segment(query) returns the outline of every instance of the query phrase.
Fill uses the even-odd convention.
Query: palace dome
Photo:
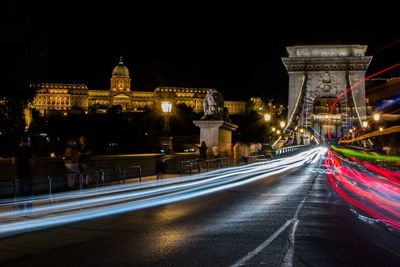
[[[112,72],[112,76],[122,77],[129,78],[129,71],[127,67],[123,64],[122,58],[121,57],[119,64],[115,67],[114,68]]]

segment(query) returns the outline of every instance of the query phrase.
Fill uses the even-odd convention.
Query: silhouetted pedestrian
[[[156,162],[155,168],[155,172],[157,176],[157,179],[161,179],[163,178],[165,173],[166,173],[166,161],[164,156],[163,155],[157,159]]]
[[[31,168],[32,160],[32,152],[30,144],[28,137],[22,137],[20,140],[15,154],[16,172],[19,184],[18,191],[18,197],[30,197],[33,195],[32,174]],[[19,209],[22,210],[26,209],[31,211],[32,205],[31,199],[26,201],[19,205]]]
[[[65,166],[67,170],[66,176],[67,184],[68,189],[73,189],[75,182],[76,177],[77,177],[79,172],[78,157],[78,153],[75,140],[68,140],[67,146],[66,147],[64,151],[64,155],[63,157]]]
[[[87,139],[84,135],[79,138],[80,148],[78,154],[78,158],[79,170],[81,174],[83,177],[84,186],[86,187],[88,186],[90,177],[88,172],[89,166],[89,161],[92,154],[92,150],[90,146],[87,143]]]
[[[207,154],[208,148],[205,141],[202,141],[200,145],[201,146],[195,146],[199,148],[199,158],[197,162],[198,172],[199,173],[201,172],[203,167],[203,163],[207,158]]]
[[[208,148],[205,141],[202,141],[199,149],[200,157],[201,160],[206,160],[207,158],[207,152]]]

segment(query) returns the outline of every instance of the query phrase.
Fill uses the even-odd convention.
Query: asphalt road
[[[317,162],[280,175],[269,177],[246,185],[196,198],[171,204],[63,226],[0,239],[0,266],[230,266],[234,265],[295,266],[400,266],[400,236],[354,212],[331,191],[320,162]]]

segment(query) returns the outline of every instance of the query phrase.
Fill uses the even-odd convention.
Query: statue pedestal
[[[192,121],[196,126],[200,128],[200,143],[204,140],[208,148],[209,153],[211,153],[213,145],[217,145],[221,154],[225,154],[230,156],[232,153],[232,132],[236,130],[238,126],[232,123],[221,120],[201,120],[197,121]]]

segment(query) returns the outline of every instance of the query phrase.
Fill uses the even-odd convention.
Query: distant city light
[[[379,127],[379,131],[383,131],[383,127]]]
[[[275,126],[274,128],[273,126],[271,129],[272,132],[275,132],[276,130]]]
[[[379,121],[380,119],[380,114],[378,113],[374,113],[373,116],[374,121]]]
[[[364,128],[368,127],[368,122],[367,121],[363,121],[362,124],[363,128]]]
[[[266,121],[270,121],[271,119],[271,115],[267,113],[267,114],[264,115],[265,122]]]
[[[283,128],[284,128],[286,124],[285,121],[280,121],[280,127]]]

